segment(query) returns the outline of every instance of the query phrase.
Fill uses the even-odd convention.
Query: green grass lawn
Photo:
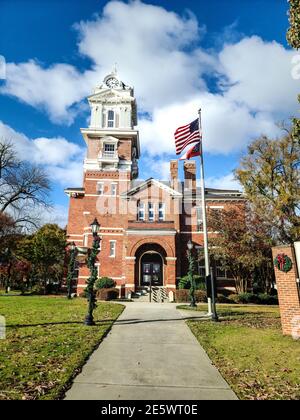
[[[213,362],[236,393],[240,399],[300,399],[300,341],[295,341],[290,337],[283,336],[281,330],[279,307],[240,305],[218,305],[218,312],[221,318],[221,323],[214,323],[210,321],[187,321],[190,328]],[[196,310],[204,311],[208,308],[201,304]],[[185,305],[179,307],[187,309]]]
[[[63,297],[18,296],[14,297],[0,296],[0,315],[5,315],[7,327],[5,340],[0,340],[0,399],[56,399],[62,397],[71,380],[80,369],[88,357],[101,341],[112,325],[113,321],[117,318],[124,309],[122,305],[110,303],[99,303],[95,313],[96,327],[87,327],[82,324],[87,310],[87,303],[85,299],[68,300]]]

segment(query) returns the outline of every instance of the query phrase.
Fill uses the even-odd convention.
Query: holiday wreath
[[[278,268],[278,270],[279,270],[286,273],[290,271],[292,267],[292,262],[290,258],[287,255],[283,254],[278,254],[274,261],[274,266]]]

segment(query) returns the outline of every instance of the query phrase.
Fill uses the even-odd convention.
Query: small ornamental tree
[[[273,283],[273,274],[272,259],[270,238],[267,229],[261,220],[256,216],[247,208],[244,210],[236,206],[232,206],[221,211],[212,210],[208,212],[208,221],[209,229],[218,233],[210,239],[210,252],[212,257],[220,264],[222,268],[230,271],[235,281],[237,293],[245,293],[252,285],[254,274],[259,270],[264,269],[263,280],[267,288]]]
[[[274,140],[264,136],[250,144],[248,148],[248,153],[241,159],[240,164],[235,173],[236,177],[242,185],[255,213],[260,219],[266,225],[275,242],[290,244],[300,239],[300,220],[299,216],[300,208],[300,144],[294,140],[289,133],[280,139]]]
[[[289,17],[290,27],[288,30],[287,35],[287,39],[289,43],[293,48],[298,49],[300,48],[300,0],[289,0],[290,9],[289,13]]]
[[[287,40],[291,47],[297,50],[300,48],[300,0],[289,0],[290,9],[289,14],[289,18],[290,26],[287,33]],[[295,141],[300,142],[300,118],[293,118],[292,123],[293,121],[293,126],[291,134]],[[300,94],[298,98],[300,104]]]
[[[36,232],[32,239],[32,256],[31,261],[34,265],[35,270],[40,283],[44,287],[45,293],[47,284],[55,283],[59,283],[61,282],[64,270],[64,265],[66,245],[66,236],[65,231],[55,224],[46,224]]]

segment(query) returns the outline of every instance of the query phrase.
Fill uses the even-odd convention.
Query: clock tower
[[[90,124],[88,128],[80,129],[87,146],[87,156],[84,163],[84,170],[85,174],[90,171],[97,172],[114,173],[118,172],[132,180],[138,176],[138,166],[137,161],[140,155],[139,137],[138,132],[135,128],[137,124],[137,108],[133,88],[121,81],[115,69],[113,72],[106,76],[101,84],[95,88],[94,93],[88,97],[91,113]]]

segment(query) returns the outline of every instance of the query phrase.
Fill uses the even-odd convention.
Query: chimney
[[[171,184],[171,187],[176,190],[178,190],[178,160],[171,160],[170,163]]]
[[[194,161],[185,161],[184,164],[184,188],[191,194],[196,194],[196,162]]]

